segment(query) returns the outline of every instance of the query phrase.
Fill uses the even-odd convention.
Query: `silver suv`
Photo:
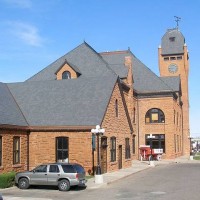
[[[86,181],[85,176],[85,171],[83,167],[79,164],[63,163],[54,163],[50,164],[43,164],[37,167],[31,171],[21,172],[17,173],[15,177],[15,181],[19,188],[21,189],[25,189],[29,188],[30,185],[47,185],[58,186],[59,190],[62,191],[67,191],[69,190],[71,186],[81,185],[85,185]]]

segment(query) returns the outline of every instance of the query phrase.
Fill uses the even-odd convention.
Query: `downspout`
[[[28,131],[27,134],[27,171],[29,171],[29,141],[30,131]]]
[[[140,160],[140,152],[139,148],[140,140],[140,130],[139,121],[140,123],[139,118],[139,100],[137,97],[137,125],[138,139],[138,160]]]
[[[182,139],[181,143],[182,147],[182,155],[184,155],[184,151],[183,153],[184,149],[184,141],[185,139],[183,131],[183,108],[181,104],[181,112],[182,118],[182,122],[181,127],[182,125],[181,129],[182,127]]]

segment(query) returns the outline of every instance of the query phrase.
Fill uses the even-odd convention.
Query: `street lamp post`
[[[146,137],[149,139],[150,139],[150,143],[151,155],[149,161],[150,162],[150,166],[154,166],[152,167],[156,166],[154,164],[152,152],[152,139],[156,137],[151,134],[150,135]]]
[[[100,150],[99,141],[100,135],[101,135],[105,133],[105,129],[101,129],[99,125],[96,125],[96,128],[91,130],[91,131],[94,135],[95,133],[97,137],[97,165],[95,177],[95,183],[103,183],[103,177],[101,173],[100,160]]]

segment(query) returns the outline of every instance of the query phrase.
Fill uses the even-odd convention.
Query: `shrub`
[[[6,188],[10,187],[14,185],[15,172],[10,172],[8,173],[0,174],[0,188]]]

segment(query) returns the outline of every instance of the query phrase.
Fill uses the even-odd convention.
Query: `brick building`
[[[160,76],[156,75],[139,60],[130,50],[97,53],[94,49],[85,42],[60,58],[24,82],[20,83],[0,83],[0,172],[15,171],[30,169],[44,162],[66,161],[82,163],[88,173],[93,172],[97,164],[96,137],[92,135],[91,130],[98,124],[105,129],[105,133],[100,137],[101,168],[103,173],[131,166],[131,160],[140,158],[139,151],[140,145],[150,145],[148,135],[152,134],[156,137],[152,140],[152,148],[160,148],[164,150],[163,158],[173,158],[183,155],[189,155],[189,144],[188,135],[189,131],[188,94],[188,54],[184,37],[178,29],[167,30],[163,37],[159,49],[159,62]]]

